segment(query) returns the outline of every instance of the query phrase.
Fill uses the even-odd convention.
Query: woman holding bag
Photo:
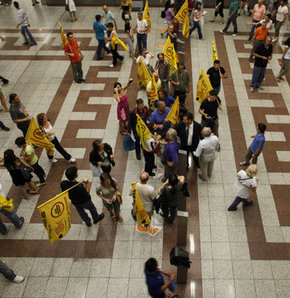
[[[36,186],[34,182],[32,181],[32,177],[31,173],[34,169],[26,163],[26,162],[19,158],[15,155],[13,149],[9,149],[4,152],[4,165],[8,171],[12,179],[13,183],[15,186],[19,186],[21,192],[24,199],[28,200],[30,198],[26,195],[29,194],[38,194],[39,190]],[[26,189],[24,184],[28,183],[29,188],[28,192]]]
[[[107,209],[110,213],[110,218],[111,216],[112,221],[116,221],[123,222],[123,220],[121,216],[120,215],[120,204],[122,204],[122,199],[120,194],[118,190],[118,186],[116,180],[111,177],[108,173],[102,173],[100,177],[100,181],[101,181],[100,185],[97,187],[96,191],[98,196],[103,200],[103,204]]]
[[[56,136],[52,126],[48,119],[46,114],[45,113],[41,113],[37,115],[37,121],[41,129],[45,134],[49,141],[54,144],[56,150],[70,163],[73,163],[77,160],[71,156],[61,145],[58,140]],[[47,155],[49,159],[49,161],[53,163],[57,162],[58,161],[54,158],[53,153],[53,151],[51,155],[51,151],[47,151]]]

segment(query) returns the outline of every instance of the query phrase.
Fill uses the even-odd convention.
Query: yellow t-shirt
[[[146,92],[151,93],[152,85],[152,81],[149,81],[146,87]],[[158,81],[157,80],[156,85],[157,91],[159,91],[161,87],[161,81],[159,78]]]
[[[31,161],[27,161],[28,164],[30,165],[34,165],[38,160],[38,158],[32,145],[28,145],[25,149],[24,147],[24,155],[26,156],[31,155],[32,157]]]

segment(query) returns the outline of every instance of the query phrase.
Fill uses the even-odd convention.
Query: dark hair
[[[96,15],[95,18],[98,23],[101,19],[103,17],[100,15]]]
[[[285,41],[285,45],[289,47],[290,45],[290,37],[287,37],[289,38]]]
[[[114,88],[116,88],[118,86],[122,87],[121,83],[117,82],[114,83]]]
[[[220,61],[218,60],[214,60],[214,64],[220,64]]]
[[[116,190],[116,184],[112,178],[109,173],[103,172],[100,176],[100,180],[102,185],[104,184],[105,180],[110,179],[110,183],[112,187]]]
[[[213,89],[213,90],[210,91],[210,95],[217,96],[217,91]]]
[[[268,14],[265,15],[270,19],[272,18],[271,14],[270,13]]]
[[[201,9],[201,3],[202,2],[197,1],[195,7],[195,9],[199,9],[197,8]],[[200,4],[200,7],[197,6],[199,6]]]
[[[106,24],[106,27],[109,28],[113,28],[114,26],[114,24],[110,22],[111,23]]]
[[[171,186],[173,187],[169,190],[173,193],[177,192],[176,191],[176,187],[179,181],[178,178],[176,174],[172,175],[170,175],[168,181],[170,186]]]
[[[193,120],[193,114],[191,112],[187,112],[184,116],[185,118],[186,116],[189,120]]]
[[[166,98],[168,96],[168,92],[166,90],[162,89],[161,89],[157,92],[161,91],[164,95]]]
[[[68,32],[66,35],[68,39],[70,35],[74,35],[73,34],[72,32]]]
[[[16,137],[15,144],[18,146],[22,146],[26,143],[26,139],[23,137],[18,137],[17,139]]]
[[[41,113],[37,115],[37,121],[40,127],[41,125],[43,128],[44,120],[44,116],[47,114],[43,113]]]
[[[77,172],[78,170],[76,166],[72,166],[74,167],[70,167],[66,169],[65,174],[65,175],[69,181],[71,181],[75,179],[77,175]]]
[[[264,123],[258,123],[258,128],[260,132],[264,134],[265,131],[267,127]]]
[[[8,170],[12,170],[16,168],[16,162],[18,159],[16,155],[15,155],[13,150],[11,149],[7,149],[4,153],[4,165]]]
[[[185,67],[184,63],[182,63],[178,62],[177,65],[177,67],[182,66],[183,66],[184,70],[185,68]]]
[[[11,95],[10,93],[9,100],[10,105],[14,100],[17,95],[16,93],[12,93]]]
[[[164,54],[162,53],[158,53],[157,55],[158,59],[160,56],[163,56],[164,58]]]
[[[136,103],[137,105],[145,103],[143,102],[145,101],[141,98],[138,98],[136,101]]]
[[[152,258],[148,259],[145,263],[145,271],[150,274],[152,274],[156,272],[158,264],[157,265],[157,260],[155,258]]]
[[[15,8],[19,9],[19,3],[16,1],[13,2],[13,3],[15,7]]]
[[[96,152],[99,152],[100,144],[101,146],[102,140],[100,139],[95,140],[92,144],[93,148]]]

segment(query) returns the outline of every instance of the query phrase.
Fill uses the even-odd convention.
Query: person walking
[[[225,70],[221,65],[220,67],[220,62],[219,60],[215,60],[214,62],[214,66],[210,67],[207,71],[207,74],[211,83],[212,87],[217,93],[217,95],[219,94],[221,87],[221,78],[225,79],[229,76],[228,75]]]
[[[215,155],[216,151],[220,152],[220,143],[218,138],[216,135],[212,135],[211,129],[208,127],[204,127],[202,130],[202,135],[204,139],[200,141],[196,150],[194,153],[195,156],[199,158],[201,174],[198,174],[198,176],[201,180],[206,181],[212,176],[212,173],[215,159]]]
[[[228,19],[226,25],[223,30],[220,31],[220,33],[225,34],[227,31],[231,23],[233,24],[234,30],[233,37],[237,35],[238,33],[237,20],[238,14],[239,4],[237,0],[232,0],[232,2],[231,2],[228,14]]]
[[[118,28],[116,20],[113,14],[109,9],[107,5],[103,5],[103,11],[102,18],[104,21],[105,26],[106,26],[110,23],[112,23],[115,28],[116,32],[118,29]]]
[[[275,36],[273,40],[273,42],[274,42],[278,41],[279,37],[279,33],[281,28],[285,23],[287,19],[288,15],[288,13],[287,0],[281,0],[280,2],[280,6],[278,7],[276,15],[275,30]]]
[[[65,175],[68,180],[63,180],[60,184],[61,190],[64,191],[69,189],[69,198],[79,214],[82,219],[89,228],[91,225],[91,219],[84,210],[89,210],[91,214],[94,224],[96,224],[104,218],[104,213],[98,214],[97,210],[91,199],[89,185],[89,180],[86,178],[83,179],[82,183],[77,182],[78,173],[78,169],[74,166],[75,167],[70,167],[65,171]]]
[[[96,58],[98,60],[103,60],[102,54],[102,50],[103,48],[106,49],[105,46],[105,31],[107,30],[106,26],[101,23],[102,19],[101,15],[96,15],[95,18],[96,20],[93,25],[93,29],[95,30],[95,34],[96,38],[98,41],[98,45],[97,49]],[[108,53],[108,50],[107,51]]]
[[[13,270],[8,267],[4,262],[0,260],[0,273],[8,280],[17,283],[22,283],[25,278],[23,276],[17,275],[13,272]]]
[[[258,46],[265,43],[266,38],[268,34],[268,29],[266,26],[266,21],[263,21],[261,26],[257,28],[254,34],[253,47],[250,54],[249,61],[250,62],[254,62],[253,56]]]
[[[45,134],[49,141],[54,144],[55,148],[69,163],[73,163],[77,160],[71,156],[61,145],[58,140],[56,136],[52,126],[45,113],[41,113],[37,115],[37,121],[40,127]],[[50,162],[54,163],[58,161],[52,156],[54,155],[49,155],[47,150],[47,154]]]
[[[20,156],[33,168],[34,172],[38,177],[40,181],[40,183],[36,186],[41,186],[46,184],[46,181],[44,177],[46,176],[46,175],[43,169],[38,163],[38,158],[35,152],[33,145],[27,142],[24,137],[18,137],[15,141],[15,143],[18,147],[22,149]]]
[[[27,14],[26,13],[21,7],[20,9],[19,3],[16,1],[13,2],[15,8],[17,9],[17,14],[19,21],[16,28],[19,28],[20,26],[20,31],[24,38],[24,42],[23,45],[28,45],[28,39],[29,37],[30,43],[30,45],[33,46],[37,45],[37,44],[32,35],[29,29],[30,25]],[[27,37],[28,35],[28,38]]]
[[[254,138],[253,142],[250,145],[246,153],[245,158],[246,160],[240,163],[241,166],[246,166],[250,164],[250,160],[252,159],[252,163],[257,165],[258,157],[261,153],[262,152],[265,141],[265,133],[267,126],[263,123],[259,123],[258,122],[256,135],[251,136],[251,138]]]
[[[192,28],[190,28],[189,36],[191,36],[191,34],[196,28],[198,31],[198,35],[200,40],[203,40],[203,36],[202,35],[200,22],[202,17],[204,16],[201,11],[201,2],[197,1],[199,2],[196,2],[196,6],[193,15],[193,24]]]
[[[247,171],[241,170],[237,173],[237,180],[234,185],[234,186],[236,193],[236,197],[235,199],[230,206],[229,205],[228,211],[235,211],[237,210],[237,206],[243,201],[245,208],[253,203],[253,201],[249,199],[250,194],[250,190],[251,188],[254,193],[255,191],[257,186],[258,180],[257,175],[258,171],[256,165],[251,165],[245,170]]]
[[[25,137],[32,117],[28,115],[28,114],[25,107],[21,102],[21,101],[19,97],[16,93],[12,93],[9,97],[10,108],[9,109],[10,115],[12,119],[12,120],[22,132],[24,137]]]
[[[75,82],[80,84],[86,81],[83,78],[82,61],[84,57],[79,49],[78,43],[77,42],[72,32],[68,32],[67,35],[68,41],[65,45],[64,49],[65,55],[69,57],[71,63],[73,74],[74,80]]]
[[[159,53],[157,56],[158,60],[156,62],[155,66],[155,70],[157,70],[161,81],[161,89],[166,91],[169,92],[169,86],[168,81],[169,83],[170,69],[170,63],[166,60],[164,59],[164,55],[163,53]]]
[[[142,49],[147,49],[147,39],[148,25],[147,21],[143,19],[143,14],[142,12],[138,12],[137,18],[137,22],[135,27],[134,28],[135,31],[137,28],[137,44],[139,53],[141,54]]]
[[[288,71],[289,70],[290,60],[290,37],[286,40],[285,45],[285,47],[282,55],[280,64],[281,68],[279,74],[276,78],[279,83],[282,80],[284,80],[283,77]]]
[[[70,15],[71,22],[74,22],[78,20],[77,16],[76,15],[76,8],[74,0],[66,0],[66,6],[68,9],[68,11]]]
[[[250,91],[253,92],[255,87],[258,90],[263,90],[263,86],[262,88],[261,85],[264,79],[268,62],[272,59],[273,46],[272,45],[272,38],[270,37],[266,37],[266,42],[258,46],[255,51],[253,55],[255,56],[254,69],[253,67],[252,79],[250,85]]]
[[[263,0],[258,0],[258,3],[254,5],[252,17],[252,23],[258,23],[264,19],[266,12],[266,7],[263,3]],[[251,30],[249,34],[248,40],[252,40],[256,26],[254,25],[252,25]]]
[[[115,29],[114,31],[114,27],[113,23],[109,23],[105,26],[107,27],[107,41],[109,41],[113,59],[112,64],[111,63],[110,67],[116,67],[117,65],[117,59],[120,59],[118,60],[123,61],[124,60],[124,56],[120,55],[118,52],[118,43],[112,44],[112,39],[115,35],[117,38],[117,34]]]
[[[98,186],[97,187],[96,191],[98,196],[103,200],[103,204],[109,212],[112,221],[117,222],[115,221],[123,222],[123,219],[120,214],[120,204],[121,204],[119,192],[118,190],[119,188],[116,180],[111,177],[108,173],[102,173],[100,177],[100,185]]]
[[[221,20],[220,24],[224,24],[224,15],[223,11],[224,5],[224,0],[216,0],[216,4],[215,9],[214,16],[212,20],[209,21],[211,22],[215,22],[217,16],[219,15],[221,16]]]

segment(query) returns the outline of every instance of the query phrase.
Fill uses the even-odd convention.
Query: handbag
[[[67,3],[65,6],[65,11],[69,11],[69,5]]]
[[[125,122],[126,121],[127,121],[126,113],[124,109],[121,109],[120,114],[121,120]]]
[[[19,170],[20,170],[24,180],[28,182],[29,181],[31,180],[31,175],[32,169],[29,167],[24,166],[26,165],[21,164],[19,168]]]
[[[135,144],[131,137],[132,136],[126,136],[124,139],[123,144],[123,148],[125,152],[131,151],[135,150]]]

